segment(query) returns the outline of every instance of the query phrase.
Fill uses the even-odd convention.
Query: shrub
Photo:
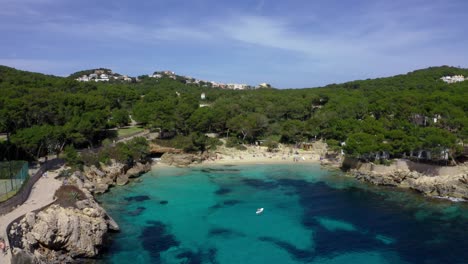
[[[77,168],[81,166],[83,162],[80,158],[78,154],[78,153],[73,146],[69,145],[70,146],[65,147],[64,152],[64,158],[67,164],[68,165],[73,168]]]
[[[267,150],[268,152],[272,152],[278,148],[278,142],[274,141],[275,140],[268,139],[265,143],[266,147],[267,145]]]
[[[207,149],[214,150],[216,150],[217,147],[223,145],[223,142],[217,138],[207,138],[206,143]]]
[[[54,196],[56,199],[55,204],[57,204],[63,207],[71,207],[76,208],[76,202],[78,201],[86,198],[86,196],[77,186],[73,185],[63,185],[55,192]]]
[[[92,151],[82,151],[80,155],[82,161],[84,165],[89,166],[96,165],[94,166],[99,167],[99,158],[98,153],[96,153]]]
[[[241,144],[241,142],[238,138],[234,137],[229,137],[226,142],[226,147],[229,148],[233,148]]]

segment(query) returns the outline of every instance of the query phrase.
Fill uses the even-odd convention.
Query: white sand
[[[319,151],[306,151],[299,149],[287,148],[283,148],[276,152],[268,152],[266,147],[251,146],[247,146],[247,150],[237,150],[237,149],[221,147],[217,149],[216,154],[212,154],[210,159],[204,161],[200,164],[193,164],[192,166],[220,165],[233,164],[280,164],[305,163],[319,163],[321,155]],[[169,165],[159,162],[154,167],[164,167]]]

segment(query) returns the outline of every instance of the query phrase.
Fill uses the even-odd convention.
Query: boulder
[[[53,256],[57,260],[56,258],[64,258],[65,255],[71,258],[82,257],[94,257],[98,254],[99,250],[102,245],[104,237],[108,230],[108,224],[107,215],[101,207],[87,207],[81,210],[76,208],[64,208],[58,205],[53,205],[36,214],[33,222],[25,217],[20,223],[25,225],[22,228],[22,234],[24,249],[33,248],[37,248],[37,254],[47,259]],[[50,263],[61,263],[59,259],[57,262]],[[33,216],[29,214],[29,219]]]
[[[99,194],[104,193],[108,190],[109,186],[108,184],[102,183],[97,183],[99,184],[95,184],[94,193],[95,193]]]
[[[132,178],[140,176],[142,174],[147,172],[151,170],[151,164],[149,163],[144,164],[137,162],[133,167],[127,170],[126,175],[128,178]]]
[[[201,156],[193,154],[175,154],[165,153],[161,158],[161,162],[169,165],[182,166],[187,166],[192,164],[193,163],[200,163],[204,160]]]
[[[122,175],[119,175],[116,180],[116,184],[119,186],[126,185],[128,183],[129,179],[128,175],[126,174]]]

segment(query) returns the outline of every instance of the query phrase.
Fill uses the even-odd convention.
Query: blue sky
[[[213,0],[143,0],[139,1],[109,0],[92,1],[86,0],[0,0],[0,64],[21,69],[65,76],[79,70],[106,66],[117,72],[133,76],[152,73],[157,70],[172,70],[179,74],[215,81],[245,83],[254,85],[264,82],[271,83],[274,87],[289,88],[311,87],[353,80],[395,75],[430,66],[448,65],[468,67],[468,40],[466,16],[468,1],[462,0],[392,0],[357,0],[353,1],[323,0],[239,0],[235,1]]]

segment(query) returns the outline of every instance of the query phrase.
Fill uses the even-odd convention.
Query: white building
[[[154,75],[150,75],[149,77],[154,78],[158,78],[158,79],[163,77],[162,74],[152,74]]]
[[[82,82],[87,82],[91,79],[86,75],[84,75],[82,76],[77,78],[76,80]]]
[[[206,97],[205,93],[202,93],[201,95],[201,99],[204,100],[206,99]]]
[[[456,75],[452,76],[446,76],[439,78],[443,81],[447,83],[452,83],[461,82],[465,80],[465,77],[462,75]]]
[[[270,84],[266,83],[262,83],[260,84],[259,84],[257,88],[269,88],[272,86]]]
[[[248,85],[246,84],[239,84],[233,83],[235,84],[227,84],[227,87],[230,89],[239,90],[243,90],[247,89]]]

